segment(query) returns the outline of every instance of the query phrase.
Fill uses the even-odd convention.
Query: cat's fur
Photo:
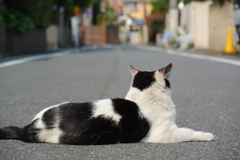
[[[18,139],[27,142],[42,142],[68,144],[78,144],[78,145],[126,143],[139,142],[166,143],[189,141],[210,141],[214,139],[214,136],[210,133],[206,133],[184,128],[178,128],[175,122],[176,113],[175,106],[171,98],[170,83],[168,79],[173,64],[169,64],[169,65],[157,71],[151,72],[142,72],[130,66],[130,70],[132,77],[132,81],[130,89],[125,99],[106,99],[93,102],[77,103],[68,102],[60,104],[44,109],[35,116],[31,123],[23,128],[20,128],[11,126],[0,129],[0,139]]]

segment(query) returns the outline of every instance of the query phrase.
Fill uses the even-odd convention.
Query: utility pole
[[[60,39],[59,43],[60,41],[60,46],[63,47],[65,43],[64,42],[64,13],[65,9],[63,6],[59,8],[60,15],[59,16],[59,41]]]
[[[146,2],[147,1],[143,0],[144,13],[144,21],[146,18],[146,11],[147,13],[146,8]]]
[[[148,32],[146,22],[146,17],[147,13],[146,6],[146,0],[143,0],[142,3],[143,3],[144,11],[143,15],[144,21],[144,23],[142,29],[143,33],[142,31],[143,35],[143,43],[145,46],[148,42]]]
[[[178,19],[178,8],[177,6],[178,0],[169,0],[169,7],[170,5],[169,14],[168,25],[171,32],[175,37],[177,35]]]

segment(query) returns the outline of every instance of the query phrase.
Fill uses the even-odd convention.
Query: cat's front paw
[[[210,141],[214,140],[214,135],[211,133],[203,133],[202,140],[205,141]]]

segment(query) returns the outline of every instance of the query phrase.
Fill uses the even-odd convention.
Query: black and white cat
[[[68,102],[49,107],[43,110],[36,115],[30,124],[22,128],[11,126],[0,129],[0,139],[16,139],[28,142],[36,143],[41,142],[66,144],[83,145],[90,145],[107,144],[140,142],[163,143],[169,143],[187,141],[210,141],[214,139],[214,136],[210,133],[206,133],[186,128],[178,128],[175,122],[176,113],[175,106],[171,98],[170,83],[168,79],[172,66],[170,63],[169,65],[157,71],[152,72],[140,71],[130,66],[130,70],[132,77],[132,81],[130,89],[125,99],[106,99],[93,102],[78,103]]]

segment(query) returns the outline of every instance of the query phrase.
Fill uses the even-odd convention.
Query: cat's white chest
[[[178,127],[175,125],[175,121],[176,113],[175,108],[170,108],[167,110],[165,110],[161,108],[158,106],[159,107],[145,108],[140,110],[142,111],[144,116],[149,120],[151,126],[149,131],[146,137],[141,140],[141,142],[148,142],[155,143],[164,142],[169,140],[172,134],[172,131]]]

